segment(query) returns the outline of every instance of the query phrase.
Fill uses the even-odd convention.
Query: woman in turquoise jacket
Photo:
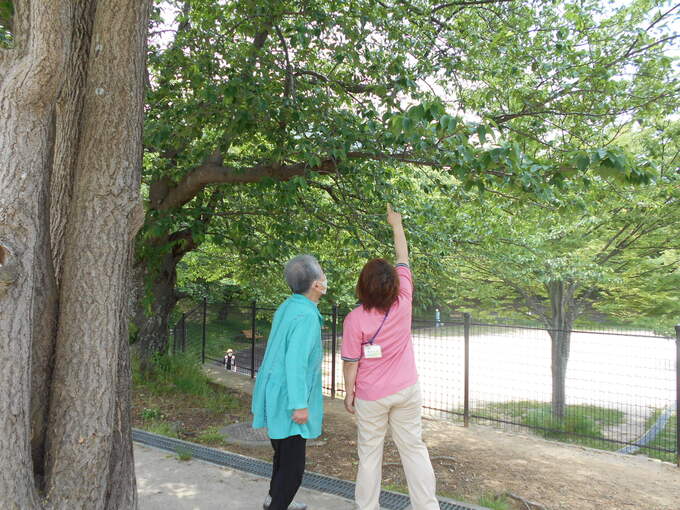
[[[276,311],[264,358],[258,372],[252,400],[253,428],[267,427],[274,451],[273,468],[269,494],[262,507],[266,510],[305,510],[306,505],[292,501],[301,483],[304,472],[306,440],[318,437],[322,432],[323,409],[321,366],[323,353],[321,339],[321,326],[323,319],[317,308],[318,302],[327,289],[327,280],[317,260],[309,255],[301,255],[288,262],[285,269],[285,278],[293,293]]]

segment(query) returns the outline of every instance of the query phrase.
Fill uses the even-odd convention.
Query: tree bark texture
[[[178,300],[175,288],[177,276],[177,265],[185,252],[173,250],[169,253],[165,254],[160,261],[154,263],[144,259],[141,262],[148,287],[149,297],[144,292],[139,295],[137,306],[138,310],[135,315],[136,325],[139,332],[138,336],[140,351],[144,365],[155,353],[165,353],[168,348],[169,319],[173,309]],[[145,304],[149,300],[149,310]]]
[[[15,1],[17,45],[0,60],[0,225],[0,509],[108,509],[137,508],[130,428],[130,366],[127,345],[127,291],[132,243],[137,223],[133,218],[139,207],[145,42],[149,10],[149,1],[125,0],[120,2],[51,0]]]
[[[565,417],[566,399],[566,378],[567,368],[570,352],[570,345],[571,331],[577,311],[577,307],[575,299],[576,285],[570,282],[560,281],[554,281],[547,285],[552,311],[551,315],[548,319],[551,342],[552,399],[552,415],[560,421]]]
[[[49,222],[50,242],[43,249],[45,262],[50,268],[44,278],[49,287],[48,301],[44,307],[37,306],[42,312],[42,320],[45,324],[45,334],[36,335],[33,345],[31,417],[32,433],[33,462],[41,481],[43,476],[45,435],[49,405],[50,383],[54,360],[58,306],[57,291],[63,269],[64,235],[71,200],[75,162],[78,153],[79,135],[82,103],[94,14],[95,2],[77,2],[71,14],[72,26],[63,85],[56,104],[51,145],[53,153],[50,171],[49,215],[44,220]]]

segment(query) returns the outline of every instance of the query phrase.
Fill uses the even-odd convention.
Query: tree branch
[[[260,31],[256,33],[253,39],[252,47],[250,49],[250,54],[247,59],[246,64],[241,73],[241,78],[245,80],[250,77],[250,75],[256,63],[260,50],[263,48],[273,26],[273,20],[270,19],[265,21],[264,25]]]
[[[488,4],[496,4],[512,2],[514,0],[461,0],[438,5],[434,7],[430,12],[433,13],[445,8],[457,6],[460,7],[474,6]]]
[[[680,6],[680,4],[676,4],[667,11],[659,15],[644,31],[645,35],[647,33],[657,24],[672,12]],[[644,51],[644,49],[642,50],[633,51],[635,47],[641,39],[642,35],[639,33],[636,37],[635,41],[629,46],[621,57],[616,61],[630,57],[633,54],[640,51]]]
[[[192,27],[189,20],[189,16],[191,9],[190,2],[185,0],[182,6],[181,10],[182,20],[178,23],[177,34],[179,34],[187,31]],[[174,43],[175,45],[176,38]]]
[[[341,88],[346,92],[359,94],[366,93],[374,93],[383,88],[388,89],[392,87],[392,85],[381,85],[371,84],[351,83],[343,82],[331,79],[324,75],[318,72],[304,69],[297,69],[294,76],[299,76],[308,75],[330,84],[335,85]]]
[[[174,187],[169,189],[157,208],[159,210],[167,210],[180,207],[191,200],[202,189],[209,185],[229,183],[240,184],[260,182],[267,177],[279,181],[286,181],[296,176],[302,176],[311,171],[322,173],[334,173],[337,169],[338,160],[331,158],[323,159],[318,165],[312,166],[304,162],[290,164],[272,163],[262,164],[247,168],[236,168],[223,166],[220,154],[215,154],[204,163],[189,173]],[[435,161],[414,159],[409,153],[395,154],[390,154],[359,152],[348,152],[345,157],[349,160],[382,161],[394,161],[428,167],[445,169],[447,166]],[[498,170],[486,170],[486,174],[502,177],[511,177],[512,174]]]
[[[190,201],[200,190],[209,185],[228,183],[250,183],[259,182],[266,178],[270,178],[280,181],[286,181],[296,176],[304,175],[309,171],[316,171],[322,173],[327,173],[336,170],[336,162],[332,159],[326,159],[316,166],[312,167],[305,163],[300,163],[289,165],[274,163],[259,165],[244,169],[226,167],[217,161],[209,161],[195,169],[182,179],[174,188],[170,189],[158,208],[160,210],[167,210],[179,207]]]
[[[291,95],[294,95],[294,89],[295,83],[287,44],[285,38],[278,25],[274,27],[284,52],[286,67],[284,91],[284,97],[291,97]]]
[[[179,260],[187,253],[195,249],[197,246],[193,238],[193,234],[191,229],[186,229],[172,233],[168,238],[169,243],[174,244],[172,253],[175,258]]]

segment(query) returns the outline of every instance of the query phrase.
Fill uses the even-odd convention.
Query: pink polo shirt
[[[359,361],[355,394],[360,400],[377,400],[398,392],[416,383],[418,379],[411,336],[412,302],[413,287],[411,272],[408,266],[400,264],[396,268],[399,279],[400,288],[397,300],[390,308],[388,316],[373,343],[382,347],[382,357],[366,359],[363,354],[363,342],[367,342],[375,335],[386,314],[374,309],[367,311],[361,305],[348,314],[343,323],[343,338],[341,350],[342,359],[346,361]]]

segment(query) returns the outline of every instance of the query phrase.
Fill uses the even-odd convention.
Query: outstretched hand
[[[402,220],[401,214],[394,211],[391,204],[387,203],[387,221],[392,227],[397,226],[401,224]]]
[[[387,222],[391,225],[394,236],[395,254],[395,260],[397,264],[408,264],[409,260],[408,253],[408,247],[402,223],[402,217],[400,213],[395,212],[389,202],[387,205]]]

